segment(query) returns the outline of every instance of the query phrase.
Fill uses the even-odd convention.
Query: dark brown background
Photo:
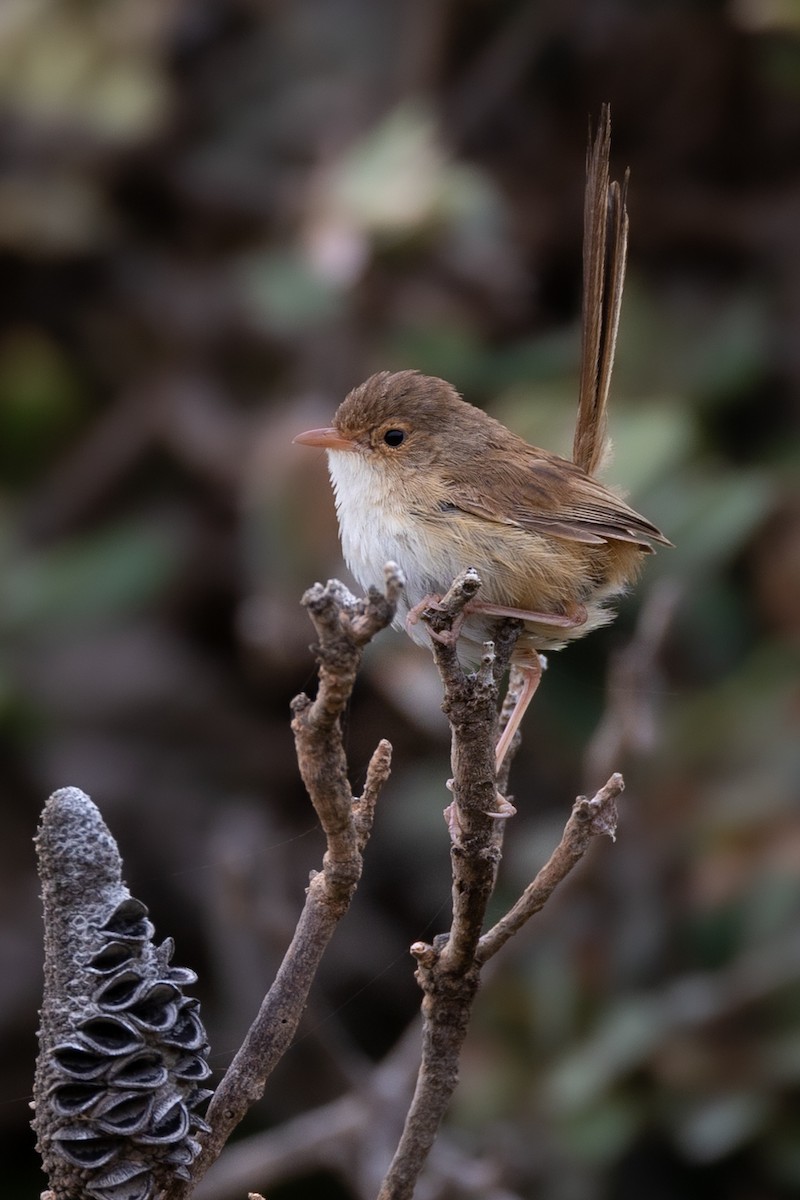
[[[792,0],[492,2],[485,0],[114,0],[5,0],[0,39],[0,782],[5,833],[0,844],[0,1014],[3,1195],[21,1200],[42,1186],[27,1125],[41,965],[41,930],[31,842],[42,801],[56,785],[79,784],[96,799],[123,848],[130,886],[197,971],[217,1068],[227,1063],[281,954],[322,844],[295,770],[287,718],[290,696],[312,684],[311,628],[296,601],[313,580],[343,573],[322,457],[290,445],[292,433],[326,421],[346,390],[376,368],[413,366],[442,375],[535,442],[567,451],[576,393],[583,159],[588,116],[613,103],[615,170],[631,165],[631,261],[612,405],[616,456],[609,475],[678,545],[653,561],[615,626],[552,658],[514,773],[517,803],[497,905],[511,901],[547,854],[576,792],[602,782],[586,751],[607,706],[608,669],[642,611],[679,597],[659,662],[638,692],[616,672],[609,702],[634,739],[613,760],[629,780],[619,838],[594,853],[482,991],[450,1130],[467,1152],[496,1161],[509,1191],[543,1200],[716,1197],[779,1200],[800,1188],[800,692],[796,681],[800,624],[800,17]],[[444,928],[447,918],[446,731],[431,659],[395,633],[372,648],[350,712],[348,735],[355,786],[379,735],[393,740],[396,768],[380,810],[361,891],[325,962],[305,1028],[249,1129],[324,1103],[393,1043],[418,1003],[407,946]],[[353,1195],[345,1180],[316,1178],[269,1191],[272,1198]]]

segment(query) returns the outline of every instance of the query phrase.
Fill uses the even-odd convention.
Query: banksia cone
[[[36,841],[42,885],[45,929],[45,981],[33,1106],[37,1145],[55,1200],[153,1200],[172,1180],[189,1178],[189,1166],[200,1150],[194,1134],[207,1128],[195,1110],[211,1095],[202,1085],[209,1075],[206,1035],[198,1013],[199,1002],[184,995],[184,987],[197,981],[194,972],[169,965],[174,946],[170,938],[157,947],[145,906],[131,896],[121,879],[122,864],[116,844],[92,801],[76,787],[56,791],[47,802]]]

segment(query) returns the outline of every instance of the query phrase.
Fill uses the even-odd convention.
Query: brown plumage
[[[666,541],[661,533],[610,490],[571,461],[532,446],[480,410],[462,401],[447,382],[406,371],[376,374],[348,395],[334,417],[334,429],[347,448],[330,448],[329,455],[346,561],[362,585],[380,582],[384,562],[393,558],[405,570],[407,605],[413,609],[427,594],[443,594],[458,571],[474,566],[484,581],[479,602],[528,613],[521,648],[554,649],[611,619],[606,600],[624,588],[655,541]],[[491,631],[486,618],[464,624],[461,650],[467,661],[475,661]],[[414,627],[411,635],[425,640],[424,628]]]
[[[541,670],[537,651],[556,649],[613,618],[607,602],[627,588],[654,543],[670,544],[660,531],[593,475],[607,454],[606,408],[624,275],[627,235],[624,187],[608,182],[609,118],[605,109],[598,134],[589,155],[585,218],[583,344],[579,407],[572,461],[530,445],[481,410],[463,401],[448,382],[411,371],[377,373],[351,392],[334,415],[333,427],[300,435],[297,441],[327,447],[344,554],[350,569],[363,586],[380,584],[385,561],[396,560],[406,576],[405,603],[398,616],[416,641],[427,641],[425,628],[414,621],[414,612],[427,597],[444,593],[460,570],[475,567],[483,584],[459,634],[459,654],[474,663],[501,616],[516,616],[525,622],[513,659],[530,673],[528,703]]]

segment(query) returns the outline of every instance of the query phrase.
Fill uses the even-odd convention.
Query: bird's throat
[[[343,554],[349,569],[362,588],[383,587],[384,567],[389,560],[398,563],[405,580],[405,587],[398,605],[396,624],[402,627],[408,611],[427,595],[440,593],[448,587],[461,567],[446,553],[442,558],[441,531],[438,544],[431,523],[425,519],[423,501],[414,485],[416,477],[404,470],[387,470],[384,462],[372,463],[368,456],[353,452],[328,451],[329,469],[335,496]],[[408,630],[414,640],[427,645],[428,637],[425,627],[419,623]]]

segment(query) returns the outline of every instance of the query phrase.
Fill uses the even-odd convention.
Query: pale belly
[[[431,638],[426,625],[415,615],[408,621],[409,613],[427,597],[440,597],[446,593],[456,576],[469,567],[476,569],[481,577],[482,586],[477,599],[500,604],[501,600],[493,595],[491,570],[485,565],[452,555],[438,555],[438,571],[434,567],[425,538],[411,529],[393,530],[384,528],[376,540],[342,536],[343,550],[348,567],[361,586],[383,588],[383,568],[387,561],[396,562],[402,571],[406,586],[398,606],[394,624],[422,646],[429,647]],[[500,618],[494,615],[469,613],[459,633],[458,652],[464,666],[475,667],[484,651],[484,643],[494,638]],[[527,649],[552,650],[562,647],[574,633],[528,623],[518,643],[519,650]],[[603,623],[609,616],[602,611],[602,617],[592,625]],[[581,628],[580,635],[589,630]]]
[[[503,593],[498,583],[504,574],[493,561],[497,535],[489,528],[479,553],[472,556],[460,550],[457,538],[446,535],[446,527],[416,520],[409,512],[387,504],[375,486],[364,486],[370,479],[359,472],[356,488],[349,477],[351,454],[329,453],[332,481],[334,485],[342,548],[347,566],[361,586],[383,588],[384,566],[389,561],[396,562],[403,572],[406,587],[393,624],[406,631],[416,643],[429,647],[431,637],[422,621],[407,621],[409,613],[428,596],[441,596],[448,590],[456,576],[469,567],[477,569],[483,583],[477,600],[513,606],[513,597]],[[587,623],[572,631],[529,622],[518,644],[519,649],[554,650],[611,619],[611,614],[599,603],[590,607]],[[499,620],[498,616],[475,613],[468,616],[459,635],[459,656],[466,665],[475,665],[480,659],[484,642],[493,638]]]

